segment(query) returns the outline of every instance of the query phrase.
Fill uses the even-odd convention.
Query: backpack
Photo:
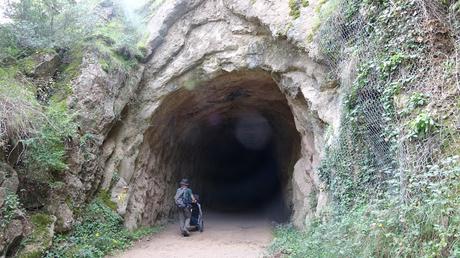
[[[186,195],[188,189],[186,188],[179,188],[178,190],[177,188],[176,194],[174,198],[176,206],[180,208],[186,208],[188,205],[188,199]]]

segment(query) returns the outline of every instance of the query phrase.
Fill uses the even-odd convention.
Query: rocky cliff
[[[74,208],[82,207],[100,192],[107,193],[128,229],[154,225],[171,217],[174,213],[172,199],[179,178],[188,177],[197,183],[196,188],[205,193],[207,186],[199,183],[205,170],[216,169],[203,167],[206,151],[219,134],[213,127],[245,121],[258,125],[267,123],[273,136],[275,159],[279,165],[279,173],[282,195],[292,222],[297,228],[303,228],[328,210],[334,202],[342,204],[342,198],[348,198],[346,187],[389,189],[384,183],[386,179],[385,171],[406,166],[410,163],[394,157],[414,157],[411,148],[429,148],[436,145],[413,144],[408,138],[423,134],[410,126],[411,116],[394,118],[395,113],[388,115],[388,106],[406,106],[416,86],[407,87],[407,94],[388,93],[386,83],[397,77],[404,86],[413,82],[404,75],[417,73],[413,70],[407,71],[401,66],[415,55],[410,45],[400,57],[395,49],[407,43],[402,37],[400,42],[374,42],[376,48],[359,48],[367,45],[360,35],[374,36],[364,22],[376,17],[378,8],[360,7],[339,1],[211,0],[166,0],[156,8],[147,25],[145,53],[134,65],[107,67],[108,54],[96,48],[87,47],[82,50],[77,74],[70,80],[71,94],[66,97],[66,105],[77,114],[79,136],[69,142],[66,150],[68,166],[59,177],[64,186],[55,188],[46,193],[43,209],[54,218],[49,222],[52,231],[65,232],[71,229],[76,217]],[[451,123],[442,125],[451,129],[453,146],[444,153],[450,155],[458,150],[457,110],[442,104],[442,99],[458,99],[458,88],[454,81],[459,68],[452,66],[452,77],[447,79],[445,96],[431,101],[448,112]],[[7,255],[14,251],[7,246],[14,245],[31,230],[25,215],[18,209],[7,214],[13,214],[1,238],[0,248]],[[14,168],[3,164],[0,170],[0,205],[6,201],[6,191],[17,192],[19,183]],[[50,58],[38,62],[30,76],[54,73],[61,60]],[[415,40],[409,44],[430,46],[429,37],[443,37],[443,31],[432,31],[427,34],[413,34]],[[361,66],[378,54],[376,49],[383,46],[396,46],[376,64]],[[398,137],[385,130],[390,119],[409,125],[400,128]],[[405,20],[402,8],[397,17],[409,24],[404,33],[417,30],[422,20]],[[450,42],[446,49],[437,49],[449,58],[454,56],[455,45]],[[391,144],[394,139],[407,143],[395,152]],[[347,158],[356,160],[348,165],[336,163]],[[362,129],[358,135],[349,128],[355,125]],[[362,146],[370,152],[353,152]],[[371,74],[374,68],[385,77]],[[363,179],[361,173],[363,166],[368,176]],[[418,17],[422,13],[418,9],[412,17]],[[351,185],[340,188],[347,179]],[[340,174],[344,167],[352,172]],[[434,65],[424,63],[429,71]],[[423,129],[428,135],[430,124]],[[346,148],[334,152],[334,147]],[[390,25],[392,17],[387,17]]]

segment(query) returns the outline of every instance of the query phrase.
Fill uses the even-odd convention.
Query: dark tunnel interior
[[[277,160],[276,145],[272,128],[264,117],[255,113],[246,113],[236,119],[232,119],[212,128],[205,128],[203,132],[206,138],[202,143],[200,158],[196,161],[207,165],[195,173],[194,180],[199,180],[197,190],[202,193],[202,202],[207,208],[230,212],[253,211],[263,211],[276,214],[277,219],[281,220],[289,215],[289,208],[283,197],[283,189],[282,172]]]
[[[191,182],[191,187],[194,193],[199,194],[204,211],[216,211],[230,213],[238,213],[249,212],[262,214],[273,220],[281,222],[288,220],[291,212],[292,202],[292,191],[291,178],[294,165],[300,155],[300,136],[296,129],[294,119],[286,99],[270,76],[262,72],[247,72],[249,73],[229,74],[218,78],[194,89],[182,89],[174,93],[161,109],[158,118],[169,119],[168,125],[156,135],[161,138],[160,146],[170,169],[176,183],[182,178],[188,178]]]

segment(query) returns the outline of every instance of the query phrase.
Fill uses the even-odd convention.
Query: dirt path
[[[189,237],[182,237],[179,233],[177,224],[168,225],[164,231],[138,243],[131,249],[114,257],[121,258],[171,258],[175,257],[186,258],[192,257],[199,258],[247,258],[264,257],[265,251],[267,247],[272,239],[272,231],[269,222],[254,216],[211,214],[204,218],[205,225],[205,229],[203,233],[195,232]]]

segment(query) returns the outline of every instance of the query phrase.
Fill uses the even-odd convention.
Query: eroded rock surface
[[[61,59],[58,54],[51,50],[49,51],[44,51],[36,53],[28,57],[24,61],[23,68],[25,69],[25,73],[29,76],[36,77],[43,77],[52,76],[56,71],[61,61]]]
[[[326,79],[327,68],[313,59],[301,41],[308,31],[298,23],[292,24],[287,1],[256,1],[255,5],[248,1],[229,0],[211,1],[198,1],[175,0],[165,2],[157,11],[149,24],[150,36],[147,59],[143,67],[128,78],[124,75],[107,75],[101,70],[96,61],[91,61],[91,56],[85,57],[82,75],[75,84],[77,95],[73,96],[75,106],[82,110],[81,116],[85,129],[95,132],[97,144],[102,150],[93,157],[99,161],[92,165],[87,181],[94,181],[96,177],[102,176],[101,187],[111,189],[113,200],[119,204],[118,211],[125,216],[126,226],[130,228],[153,223],[169,216],[172,207],[171,200],[180,167],[181,158],[168,147],[165,134],[174,122],[170,118],[189,111],[187,106],[180,108],[180,101],[187,102],[187,96],[173,95],[180,91],[186,92],[215,86],[213,95],[199,101],[228,97],[232,85],[219,84],[218,79],[227,76],[229,84],[242,73],[248,74],[247,78],[240,76],[239,81],[251,81],[250,74],[259,74],[267,77],[275,83],[289,107],[295,122],[294,126],[300,137],[300,152],[286,173],[289,182],[286,187],[293,211],[293,221],[299,226],[304,225],[304,218],[318,211],[317,207],[309,207],[307,198],[322,200],[317,204],[320,208],[327,200],[318,177],[313,171],[318,164],[324,143],[324,132],[327,126],[337,127],[339,120],[339,106],[340,100],[338,89]],[[219,105],[207,105],[196,111],[205,116],[215,112],[223,112]],[[177,127],[175,137],[185,134],[191,127],[186,123],[187,116],[179,118],[183,120],[183,127]],[[253,107],[261,109],[264,105],[263,97],[255,100]],[[245,88],[235,82],[233,87]],[[103,167],[103,172],[99,172],[99,166]],[[166,110],[162,109],[168,105],[172,105]]]
[[[21,255],[40,254],[51,245],[53,234],[70,231],[75,222],[73,209],[83,206],[101,190],[107,190],[116,204],[118,213],[124,217],[125,226],[130,229],[153,224],[169,219],[174,213],[172,198],[179,178],[188,176],[194,183],[195,190],[202,193],[217,192],[204,178],[219,167],[214,164],[207,164],[209,153],[219,149],[212,145],[225,145],[232,142],[220,139],[220,135],[232,134],[236,126],[243,124],[243,129],[237,137],[242,137],[251,144],[263,141],[258,130],[262,127],[273,147],[266,148],[273,153],[283,206],[296,226],[304,227],[309,219],[320,213],[328,202],[328,196],[316,171],[326,143],[338,130],[340,121],[341,90],[338,83],[328,79],[329,70],[316,52],[315,47],[306,40],[312,31],[314,10],[320,1],[310,0],[310,8],[301,8],[298,20],[291,17],[288,1],[266,0],[248,1],[244,0],[166,0],[156,11],[148,25],[149,36],[146,59],[135,67],[103,67],[108,54],[91,47],[84,50],[78,76],[72,79],[72,94],[67,100],[69,108],[77,113],[80,136],[68,140],[68,169],[59,175],[62,185],[46,192],[48,201],[26,208],[41,209],[47,213],[33,218],[32,225],[19,208],[10,212],[8,221],[0,230],[0,256],[16,254],[22,240],[29,239],[28,244],[21,251]],[[52,52],[34,55],[29,58],[25,73],[47,86],[62,60]],[[4,204],[7,194],[18,192],[18,178],[14,170],[0,162],[0,209]],[[102,7],[106,19],[113,15],[111,7]],[[264,189],[255,180],[247,188]],[[45,94],[41,100],[48,100]]]
[[[21,241],[28,232],[28,222],[23,212],[17,205],[18,200],[14,198],[18,189],[19,181],[16,171],[7,164],[0,162],[0,217],[2,220],[0,223],[0,257],[11,256],[15,254],[19,247]]]
[[[340,90],[335,83],[327,80],[328,69],[314,53],[314,49],[304,42],[310,31],[309,13],[318,3],[311,1],[311,8],[301,10],[301,18],[295,21],[289,15],[288,1],[259,1],[223,0],[210,1],[171,0],[164,3],[157,9],[148,26],[150,36],[145,63],[128,72],[121,70],[106,72],[100,64],[98,53],[87,53],[83,59],[80,76],[73,82],[74,94],[69,100],[70,106],[78,111],[82,131],[89,135],[90,143],[85,151],[71,156],[71,175],[66,176],[72,187],[82,191],[71,191],[72,199],[82,202],[100,188],[109,190],[129,229],[167,219],[172,211],[172,198],[179,176],[200,177],[195,174],[186,174],[188,155],[181,148],[184,138],[191,137],[195,125],[216,114],[230,120],[237,112],[231,110],[237,103],[241,110],[251,110],[263,113],[278,136],[277,141],[288,154],[281,155],[284,196],[292,211],[292,221],[300,227],[327,203],[327,196],[315,171],[325,144],[324,131],[336,132],[340,121]],[[277,105],[270,102],[272,87],[283,105]],[[249,94],[248,102],[238,101]],[[252,87],[259,82],[259,91]]]
[[[55,231],[54,229],[56,221],[56,217],[44,214],[39,213],[32,215],[31,220],[32,225],[30,233],[22,244],[20,249],[16,257],[22,258],[37,257],[42,257],[44,253],[52,244],[52,242]]]

